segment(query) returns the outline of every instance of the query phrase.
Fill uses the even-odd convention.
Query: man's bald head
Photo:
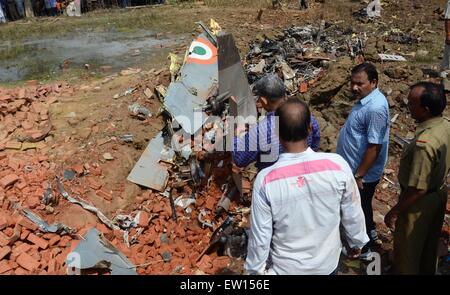
[[[285,102],[277,109],[275,114],[279,119],[279,128],[278,132],[280,139],[286,142],[296,142],[304,140],[307,138],[309,131],[309,127],[311,119],[310,111],[308,105],[303,101],[296,98],[290,98]]]

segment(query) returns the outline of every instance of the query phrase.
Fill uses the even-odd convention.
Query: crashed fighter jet
[[[162,192],[166,189],[170,175],[166,164],[162,166],[161,162],[168,162],[176,161],[181,165],[186,164],[190,169],[192,180],[204,176],[195,158],[195,154],[190,143],[179,147],[177,142],[173,140],[174,134],[181,134],[185,137],[194,138],[199,135],[203,136],[205,124],[215,124],[225,128],[218,118],[222,118],[226,116],[239,116],[239,118],[255,118],[257,113],[255,101],[242,66],[239,54],[232,35],[219,31],[214,34],[200,22],[203,31],[191,44],[185,56],[184,63],[179,71],[178,78],[170,84],[164,97],[163,105],[167,115],[167,125],[164,132],[159,133],[150,143],[129,175],[128,180],[135,183]],[[221,142],[223,138],[215,138],[213,133],[213,141]],[[225,150],[229,150],[231,143],[227,141]],[[212,117],[216,120],[211,122]]]

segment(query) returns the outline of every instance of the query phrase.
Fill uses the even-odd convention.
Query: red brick
[[[0,211],[0,230],[2,230],[6,228],[9,224],[8,219],[6,215],[7,214],[2,214]]]
[[[56,245],[60,240],[61,239],[60,236],[56,235],[50,239],[48,243],[50,247],[51,246]]]
[[[34,124],[32,122],[28,121],[23,121],[21,124],[23,129],[28,130],[32,129],[34,126]]]
[[[24,88],[20,88],[18,92],[17,97],[20,99],[26,98],[27,97],[26,93],[26,89]]]
[[[215,207],[216,200],[212,197],[208,197],[205,203],[204,207],[209,210],[212,211],[214,211]]]
[[[12,255],[17,257],[18,256],[23,253],[28,251],[32,248],[31,247],[30,245],[26,243],[23,243],[18,246],[14,247],[12,251]]]
[[[0,248],[0,261],[5,257],[11,253],[11,248],[9,246],[5,246],[5,247]]]
[[[26,81],[26,84],[29,86],[38,86],[38,82],[39,84],[38,80],[30,80]]]
[[[21,232],[20,240],[25,240],[28,236],[30,233],[30,231],[26,229],[22,229],[22,234]]]
[[[12,232],[14,232],[9,236],[6,235],[2,232],[0,232],[0,246],[12,245],[13,244],[18,240],[19,240],[21,233],[21,226],[17,224]],[[6,241],[6,245],[5,243]]]
[[[158,203],[155,203],[152,207],[152,212],[157,213],[158,213],[164,210],[162,206]]]
[[[76,174],[79,176],[83,175],[84,171],[83,165],[76,165],[71,168],[76,172]]]
[[[13,269],[12,268],[8,263],[6,260],[2,260],[1,262],[0,260],[0,274],[4,274],[9,271]]]
[[[16,188],[18,188],[19,190],[23,190],[26,186],[27,188],[27,183],[23,181],[19,182],[16,186]]]
[[[30,249],[27,253],[28,254],[36,260],[38,261],[41,260],[40,250],[39,249],[38,251],[39,247],[35,245],[32,245],[31,251]]]
[[[4,228],[3,233],[8,236],[12,236],[14,233],[14,232],[13,228],[9,227],[5,229]]]
[[[105,200],[110,201],[112,200],[112,195],[111,193],[106,191],[103,189],[96,192],[97,197],[98,196],[105,199]]]
[[[55,257],[55,261],[60,265],[63,265],[65,262],[67,258],[67,255],[63,252],[59,254]]]
[[[3,247],[9,245],[9,240],[5,234],[2,233],[4,232],[0,232],[0,247]]]
[[[187,249],[183,241],[181,240],[177,240],[175,247],[175,251],[181,254],[183,257],[188,255],[189,254]]]
[[[15,269],[14,272],[15,275],[26,275],[28,274],[26,270],[24,269],[25,268],[19,267]]]
[[[5,188],[10,185],[14,184],[15,182],[19,180],[19,177],[17,175],[13,174],[10,174],[0,179],[0,185],[4,188]]]
[[[221,256],[216,258],[212,261],[213,267],[216,271],[226,268],[230,262],[230,258],[226,256]]]
[[[12,267],[10,268],[14,269],[18,267],[20,266],[14,261],[10,260],[9,259],[8,264]]]
[[[200,261],[196,263],[196,265],[201,271],[206,272],[210,269],[212,268],[212,263],[211,258],[207,255],[203,255],[203,256],[200,260]]]
[[[58,247],[54,247],[51,249],[52,257],[54,257],[62,251],[61,248]]]
[[[96,225],[96,229],[100,232],[104,234],[109,233],[111,231],[107,226],[102,223],[97,223]]]
[[[98,190],[102,187],[102,183],[99,182],[92,178],[89,178],[88,181],[89,187],[95,190]]]
[[[38,261],[31,256],[26,253],[22,253],[17,259],[16,261],[20,266],[29,271],[33,271],[37,269],[39,266],[39,261]]]
[[[140,214],[139,217],[138,226],[143,227],[148,227],[150,219],[150,217],[148,213],[144,211],[140,211],[139,214]]]
[[[47,272],[50,274],[54,273],[56,270],[56,261],[55,259],[52,259],[48,262],[47,267]]]
[[[23,217],[21,217],[18,222],[18,224],[32,231],[33,232],[38,230],[38,226],[27,219],[26,219]]]
[[[35,208],[41,204],[41,202],[39,198],[40,197],[35,196],[31,196],[27,198],[26,203],[29,207],[33,209],[34,208]]]
[[[69,246],[69,244],[72,239],[68,236],[63,236],[59,242],[58,245],[61,247],[65,247]]]
[[[41,236],[41,237],[46,240],[49,240],[55,236],[55,234],[53,233],[46,233]]]
[[[45,240],[31,233],[30,233],[27,239],[29,241],[36,245],[40,248],[42,249],[46,249],[48,246],[48,242]]]
[[[48,260],[49,262],[51,258],[52,260],[52,254],[50,250],[51,249],[49,249],[41,251],[41,262],[44,261],[47,263],[48,263]]]
[[[186,236],[186,233],[183,227],[179,225],[179,226],[176,227],[175,232],[178,237],[183,238]]]

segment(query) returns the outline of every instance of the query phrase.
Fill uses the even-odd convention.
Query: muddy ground
[[[161,118],[157,116],[162,103],[155,97],[148,99],[143,92],[146,88],[154,89],[158,84],[169,85],[167,53],[173,52],[181,56],[194,35],[199,31],[194,22],[201,20],[207,23],[212,16],[226,31],[234,33],[243,61],[251,43],[264,35],[273,38],[288,26],[319,25],[321,19],[359,33],[364,32],[368,38],[365,48],[366,59],[376,63],[380,72],[380,87],[391,100],[391,117],[398,115],[392,126],[391,133],[407,138],[415,128],[404,104],[409,85],[420,80],[433,78],[429,71],[438,69],[443,49],[444,28],[438,8],[442,11],[445,1],[432,0],[415,9],[410,1],[383,1],[382,19],[365,22],[357,19],[351,14],[364,6],[362,1],[341,1],[312,2],[308,11],[298,11],[292,0],[281,10],[272,10],[259,1],[257,5],[232,6],[216,4],[208,6],[201,1],[189,4],[172,5],[125,10],[95,11],[76,19],[64,17],[20,21],[0,26],[0,79],[5,76],[2,87],[11,91],[34,84],[21,79],[38,79],[42,85],[52,85],[63,81],[69,83],[70,91],[57,95],[57,101],[48,105],[48,113],[53,129],[39,148],[22,151],[8,148],[8,142],[13,141],[20,128],[0,140],[0,178],[14,172],[22,179],[12,187],[0,187],[0,197],[5,211],[14,212],[4,200],[17,198],[20,204],[36,209],[50,222],[56,221],[80,230],[99,223],[96,216],[76,205],[64,202],[55,207],[53,212],[29,201],[26,185],[34,185],[33,196],[41,194],[47,182],[64,170],[82,165],[90,167],[91,173],[70,183],[72,191],[81,195],[110,217],[118,213],[128,213],[137,209],[155,213],[152,207],[155,203],[164,204],[165,200],[146,190],[127,181],[126,177],[151,138],[164,126]],[[353,104],[348,93],[348,74],[355,61],[344,57],[329,65],[323,78],[312,85],[302,97],[309,101],[321,125],[323,151],[334,151],[337,133]],[[389,272],[389,253],[392,247],[392,236],[382,222],[385,214],[396,201],[397,191],[395,186],[400,148],[392,139],[386,177],[379,185],[374,203],[374,217],[384,243],[380,251],[383,255],[383,273]],[[124,52],[118,50],[113,57],[106,55],[95,56],[65,55],[68,50],[61,46],[56,53],[48,49],[54,39],[65,40],[87,35],[94,34],[96,43],[102,34],[112,35],[115,42],[127,44]],[[172,267],[165,264],[157,254],[136,258],[137,248],[127,251],[122,244],[120,248],[136,265],[152,259],[157,264],[137,269],[139,273],[178,273],[174,269],[181,265],[185,268],[181,273],[218,272],[220,263],[214,255],[212,261],[189,262],[189,255],[180,254],[180,261]],[[39,185],[20,175],[27,162],[42,156],[47,158],[38,165],[46,171]],[[13,252],[9,258],[13,266],[4,273],[39,273],[64,272],[62,264],[55,270],[43,264],[31,270],[15,265],[14,246],[10,245]],[[419,43],[401,44],[385,41],[384,36],[393,29],[418,37]],[[127,106],[137,101],[149,108],[153,116],[143,122],[128,115]],[[207,231],[184,229],[188,232],[197,233],[199,237],[171,250],[183,253],[183,248],[195,243],[197,252],[201,252],[208,240],[200,236]],[[344,274],[364,273],[364,264],[343,259],[340,272]],[[409,61],[400,63],[379,63],[377,53],[403,54]],[[185,239],[184,234],[175,233],[185,224],[175,225],[163,218],[156,225],[170,234],[173,228],[174,237]],[[141,68],[138,74],[121,75],[120,70],[128,67]],[[29,64],[39,53],[51,55],[39,64]],[[122,143],[117,137],[132,133],[134,138],[134,143]],[[227,265],[236,272],[242,271],[242,259]],[[112,239],[118,248],[119,235],[102,228]],[[38,261],[44,261],[41,249],[32,255]],[[26,75],[9,74],[12,68],[21,69]],[[132,94],[113,98],[131,88],[137,88]],[[157,43],[148,44],[142,33],[151,32],[148,37]],[[100,189],[88,181],[91,177],[102,184]],[[255,21],[260,6],[264,11],[260,21]],[[113,160],[105,160],[104,153],[112,154]],[[36,45],[38,40],[47,40],[43,47]],[[155,247],[153,242],[143,241],[142,245]],[[99,192],[104,190],[112,196],[105,198]],[[105,48],[100,45],[94,52],[98,54]],[[25,162],[16,167],[14,158]],[[337,90],[331,95],[325,95],[329,89]],[[444,265],[440,272],[448,273],[448,268]],[[29,244],[24,236],[21,242]],[[72,244],[60,248],[73,248]],[[27,72],[27,67],[37,67]]]

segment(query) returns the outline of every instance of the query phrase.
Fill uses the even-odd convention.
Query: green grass
[[[204,1],[207,6],[214,7],[219,7],[228,6],[237,7],[258,8],[264,8],[271,7],[272,0],[205,0]],[[293,2],[291,1],[285,1],[287,0],[281,2],[285,3],[288,2]]]
[[[12,59],[16,58],[27,51],[25,47],[21,44],[20,43],[16,45],[7,46],[3,47],[0,51],[0,60],[5,60]]]
[[[159,7],[153,7],[149,7],[140,9],[111,9],[94,11],[86,14],[79,18],[63,16],[55,18],[38,18],[7,23],[0,26],[0,41],[23,40],[30,37],[34,38],[55,36],[80,32],[88,30],[103,31],[115,30],[123,32],[137,30],[147,30],[160,31],[169,30],[175,33],[180,33],[186,31],[186,24],[190,22],[186,17],[178,18],[176,16],[179,12],[171,6]]]

